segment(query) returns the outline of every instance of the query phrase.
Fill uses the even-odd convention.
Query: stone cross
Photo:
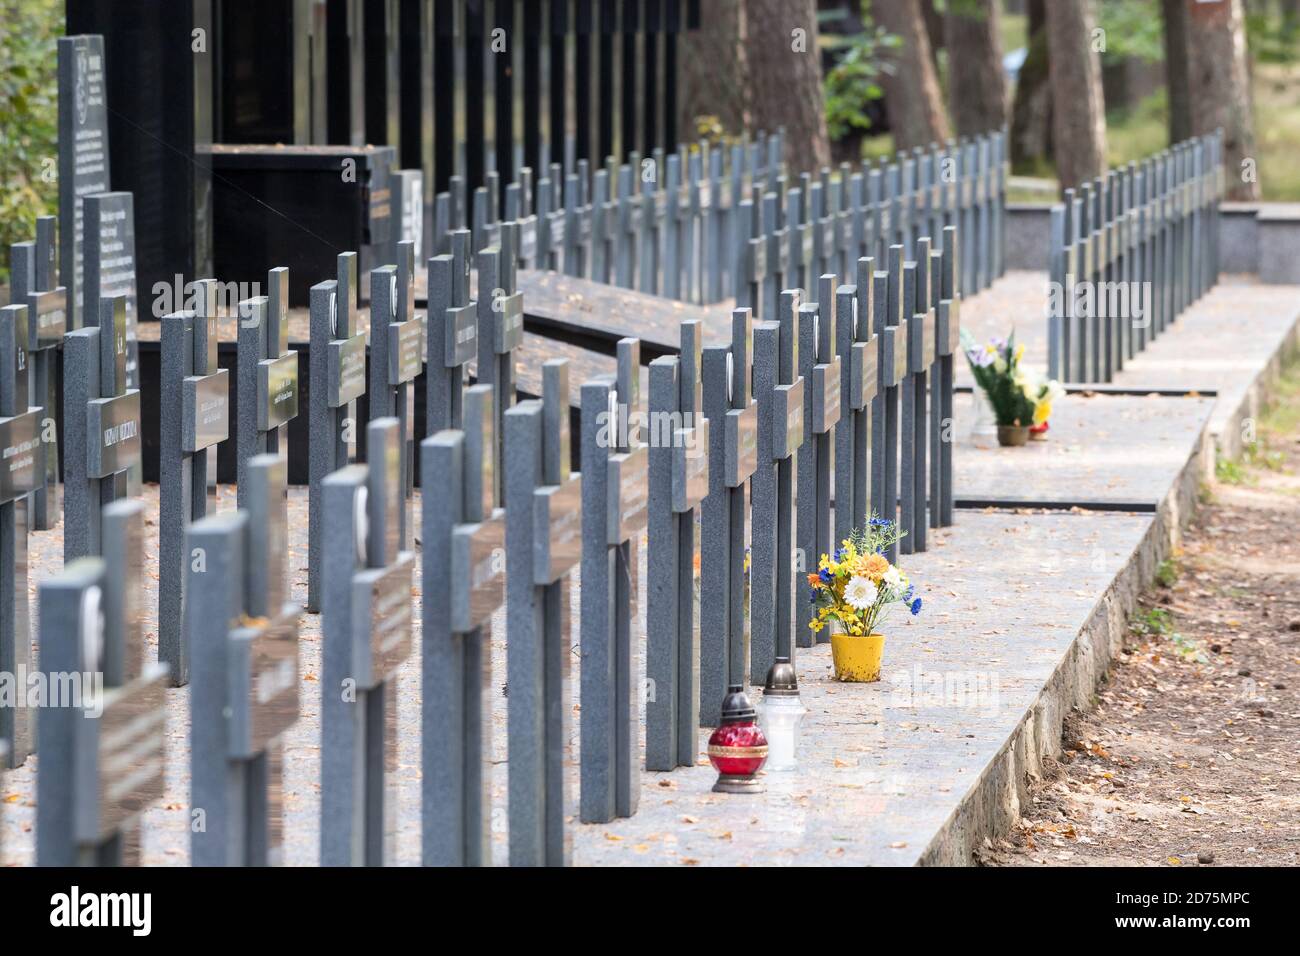
[[[665,165],[664,239],[662,295],[672,299],[685,299],[682,282],[683,264],[683,253],[689,220],[689,210],[683,211],[681,155],[668,155]]]
[[[880,414],[873,414],[873,511],[886,520],[897,521],[899,501],[899,439],[900,435],[899,406],[900,388],[907,373],[908,347],[907,329],[903,309],[902,284],[902,246],[892,244],[889,248],[889,268],[887,272],[875,272],[874,277],[877,309],[884,305],[883,314],[879,315],[875,327],[880,338],[879,355],[879,386]],[[893,545],[886,555],[892,562],[897,558],[897,545]]]
[[[697,536],[695,516],[708,490],[708,455],[710,422],[703,414],[701,373],[703,328],[698,319],[681,323],[679,356],[662,356],[651,363],[649,378],[651,433],[649,456],[649,498],[647,528],[647,626],[646,770],[668,770],[696,764],[699,721],[699,639],[695,618]]]
[[[400,529],[404,498],[402,486],[402,425],[395,417],[372,419],[367,426],[368,463],[344,467],[322,481],[325,541],[322,596],[321,769],[321,865],[380,865],[391,863],[396,834],[397,707],[395,673],[411,652],[414,555],[400,548]]]
[[[841,286],[837,291],[837,351],[842,361],[841,420],[836,431],[835,515],[836,539],[841,541],[855,528],[863,526],[871,511],[871,417],[879,379],[879,347],[873,327],[877,309],[872,279],[874,258],[864,256],[855,263],[859,284]]]
[[[582,654],[580,819],[584,822],[602,822],[635,814],[640,790],[637,729],[642,688],[634,624],[638,580],[637,555],[641,534],[647,527],[649,448],[642,442],[639,375],[640,341],[625,338],[618,343],[617,377],[592,380],[581,386],[582,547],[580,629]]]
[[[134,499],[107,504],[103,510],[103,557],[77,558],[38,586],[41,670],[83,687],[79,704],[43,707],[39,712],[40,771],[37,775],[37,864],[41,866],[102,866],[139,865],[138,818],[164,791],[166,664],[143,664],[140,588],[144,526],[143,505]]]
[[[505,222],[501,227],[500,244],[482,250],[477,257],[478,291],[477,306],[477,350],[476,373],[477,383],[493,385],[494,445],[494,474],[496,500],[503,500],[504,476],[502,471],[504,431],[503,415],[515,402],[515,350],[523,340],[523,296],[517,290],[515,249],[517,226]]]
[[[907,318],[907,373],[902,389],[900,468],[900,531],[905,535],[900,542],[900,553],[907,554],[926,550],[926,509],[927,493],[928,417],[927,402],[929,369],[934,357],[934,317],[929,305],[929,239],[924,237],[917,240],[917,255],[924,254],[925,269],[921,269],[915,261],[903,265],[903,311]]]
[[[637,260],[637,290],[647,294],[658,294],[659,247],[660,225],[655,197],[655,191],[661,166],[661,152],[657,148],[652,156],[633,164],[634,188],[639,194],[635,206],[633,226],[637,236],[633,243]]]
[[[287,423],[298,415],[299,406],[298,354],[288,348],[288,269],[279,266],[268,271],[268,295],[255,297],[239,303],[237,379],[237,501],[240,508],[247,509],[245,478],[249,461],[256,455],[266,453],[288,456]]]
[[[720,705],[729,685],[744,682],[748,673],[749,641],[745,579],[746,573],[745,486],[757,467],[758,407],[751,397],[752,315],[749,309],[735,309],[732,313],[730,345],[704,347],[702,368],[704,413],[711,422],[709,452],[709,492],[702,505],[701,583],[701,698],[700,719],[702,726],[716,726],[720,719]]]
[[[748,199],[740,203],[738,237],[736,251],[735,271],[736,283],[735,290],[737,306],[755,311],[759,310],[767,275],[767,262],[768,240],[763,231],[763,225],[760,219],[760,207]]]
[[[124,297],[101,298],[99,325],[69,332],[64,339],[64,406],[69,412],[65,417],[67,447],[64,462],[66,492],[65,499],[64,562],[101,553],[101,507],[127,495],[126,472],[141,459],[140,390],[126,388],[126,318]]]
[[[804,421],[804,442],[798,453],[798,471],[799,505],[797,515],[797,540],[803,556],[802,567],[807,572],[815,572],[821,554],[831,552],[835,545],[831,521],[831,461],[833,442],[832,429],[839,423],[841,413],[842,357],[836,354],[836,319],[834,295],[835,279],[834,275],[823,275],[819,281],[820,302],[802,305],[799,310],[798,343],[799,370],[805,384]],[[802,625],[797,632],[797,646],[812,647],[813,633]],[[828,634],[818,639],[829,640]]]
[[[19,689],[27,686],[26,676],[32,661],[32,632],[29,608],[29,563],[28,538],[31,494],[43,482],[45,446],[41,439],[41,423],[45,409],[29,405],[28,306],[21,303],[0,308],[0,447],[6,467],[0,471],[0,674],[12,675]],[[0,705],[0,745],[6,752],[0,759],[0,770],[9,762],[19,767],[34,748],[31,707]]]
[[[570,404],[567,360],[551,360],[543,365],[543,398],[519,403],[505,415],[507,457],[505,539],[506,552],[508,660],[509,856],[512,865],[567,865],[571,859],[571,843],[566,819],[572,814],[567,785],[570,701],[566,690],[572,652],[569,574],[582,558],[587,515],[584,506],[585,479],[571,473]],[[601,745],[587,736],[587,717],[583,706],[584,753]],[[584,630],[583,651],[585,659],[588,644]]]
[[[937,422],[937,470],[932,470],[932,527],[946,527],[954,524],[954,418],[953,399],[956,361],[960,353],[960,290],[957,283],[960,275],[959,258],[959,242],[955,226],[945,226],[943,236],[943,247],[940,254],[939,281],[932,293],[937,293],[936,336],[937,366],[934,392],[937,396],[938,411],[937,418],[932,418],[932,428]],[[932,394],[932,405],[937,401]]]
[[[56,256],[56,217],[37,217],[36,240],[11,245],[11,302],[28,306],[26,347],[30,369],[31,399],[45,409],[47,421],[42,425],[49,446],[43,479],[29,499],[31,530],[48,530],[57,526],[62,510],[62,496],[58,465],[58,435],[55,424],[60,418],[61,393],[59,384],[63,357],[60,348],[65,332],[70,329],[67,290],[62,286],[56,286],[57,261]]]
[[[276,452],[254,455],[246,465],[245,508],[209,516],[191,525],[185,542],[189,552],[186,622],[191,656],[191,864],[198,866],[274,866],[283,863],[283,736],[298,719],[300,709],[299,622],[301,608],[289,600],[288,559],[288,522],[284,507],[287,484],[287,460]]]
[[[615,204],[610,200],[610,169],[600,169],[595,173],[592,192],[591,212],[592,249],[591,256],[591,278],[595,281],[607,284],[611,283],[611,273],[614,256],[612,243],[614,238],[613,228],[617,220]]]
[[[793,538],[795,457],[804,442],[805,379],[798,374],[797,323],[800,316],[800,290],[784,290],[781,295],[777,321],[756,323],[754,330],[754,387],[759,410],[757,445],[758,465],[751,482],[752,531],[751,536],[751,618],[750,683],[762,684],[776,657],[793,657],[794,597]]]
[[[453,234],[453,252],[428,259],[428,335],[426,363],[426,432],[430,435],[445,429],[461,428],[463,399],[468,363],[475,359],[478,348],[477,303],[469,298],[469,238],[467,232]]]
[[[350,463],[356,425],[354,414],[355,401],[365,394],[367,382],[366,333],[357,331],[355,302],[357,258],[355,252],[345,252],[338,257],[338,279],[318,283],[309,290],[312,387],[309,392],[309,545],[307,610],[320,611],[323,552],[322,482],[326,476]]]
[[[190,524],[216,511],[215,484],[209,482],[218,455],[217,445],[229,438],[229,374],[217,366],[216,280],[208,279],[197,282],[196,310],[173,313],[162,318],[162,357],[159,462],[159,603],[158,624],[159,660],[169,665],[171,679],[177,687],[190,682],[190,648],[185,638],[183,605],[187,575],[186,534]]]
[[[635,265],[635,233],[638,217],[634,196],[634,178],[638,164],[625,164],[619,169],[618,192],[615,208],[616,222],[613,226],[615,231],[613,272],[615,285],[624,288],[632,288]]]
[[[402,477],[403,499],[398,511],[398,537],[400,549],[405,550],[410,540],[409,516],[407,502],[412,490],[414,417],[414,382],[422,370],[425,347],[423,319],[414,310],[414,249],[409,240],[397,243],[397,264],[382,266],[371,271],[371,308],[369,381],[367,390],[370,420],[395,416],[401,425],[400,460],[399,470]]]
[[[440,494],[422,497],[422,781],[422,863],[427,866],[490,866],[491,772],[491,618],[505,600],[504,514],[496,508],[493,453],[492,386],[476,384],[465,392],[461,429],[445,429],[421,442],[421,474],[438,476]]]

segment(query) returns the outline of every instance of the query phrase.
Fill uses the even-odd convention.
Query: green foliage
[[[33,238],[36,217],[54,212],[57,205],[57,72],[56,37],[62,33],[63,2],[59,0],[0,0],[0,248],[7,250],[11,243]],[[8,255],[0,256],[0,282],[8,282]]]
[[[1178,565],[1173,559],[1166,559],[1159,564],[1155,576],[1155,580],[1158,585],[1164,588],[1171,588],[1176,584],[1180,574],[1180,570]]]
[[[871,129],[871,119],[867,111],[868,104],[883,97],[883,90],[879,82],[880,75],[889,70],[888,52],[901,46],[900,38],[877,28],[845,38],[844,52],[825,78],[824,93],[828,133],[833,140],[839,140],[852,133],[865,133]]]
[[[1276,17],[1266,7],[1247,12],[1245,20],[1248,46],[1255,63],[1293,64],[1300,58],[1300,23],[1285,16]]]
[[[998,426],[1029,426],[1035,424],[1034,416],[1037,401],[1031,396],[1037,393],[1037,388],[1020,367],[1024,349],[1016,345],[1014,332],[1005,340],[995,338],[985,345],[979,345],[966,329],[961,334],[963,350],[977,385],[986,395],[993,410]]]
[[[1099,4],[1099,26],[1104,30],[1105,46],[1102,59],[1107,62],[1116,62],[1132,56],[1152,63],[1164,61],[1162,19],[1151,0],[1105,0]]]
[[[1246,480],[1246,470],[1240,462],[1220,456],[1216,461],[1216,477],[1222,484],[1241,485]]]

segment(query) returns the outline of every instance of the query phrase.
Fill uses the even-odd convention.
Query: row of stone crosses
[[[860,250],[871,248],[877,237],[896,236],[911,259],[917,236],[936,236],[944,224],[956,225],[963,240],[961,286],[969,292],[983,289],[1004,272],[1004,220],[1008,167],[1005,130],[900,153],[879,162],[840,163],[837,179],[829,166],[790,182],[781,164],[785,133],[777,131],[722,148],[703,140],[666,157],[662,148],[645,158],[633,150],[621,166],[612,156],[597,170],[566,146],[564,163],[553,162],[534,183],[534,170],[523,166],[503,192],[495,170],[467,201],[465,179],[452,175],[447,191],[435,196],[431,250],[450,253],[454,232],[472,227],[472,253],[497,242],[500,222],[518,222],[520,264],[696,304],[719,303],[747,280],[763,285],[768,314],[776,312],[777,276],[810,273],[851,275]]]
[[[865,231],[813,230],[811,258],[790,257],[773,190],[740,201],[732,263],[737,303],[727,343],[706,345],[701,321],[682,322],[680,351],[648,364],[648,407],[642,407],[639,340],[618,343],[617,374],[578,387],[580,472],[571,472],[570,412],[575,402],[564,359],[545,363],[541,399],[516,401],[514,352],[523,338],[523,300],[516,287],[525,221],[493,223],[488,246],[459,228],[427,263],[428,318],[415,313],[413,243],[400,242],[392,263],[369,272],[370,332],[359,330],[357,255],[339,255],[336,277],[310,289],[309,610],[322,614],[321,863],[385,864],[394,851],[395,675],[413,648],[414,537],[419,536],[422,581],[422,860],[433,865],[489,863],[489,644],[494,617],[506,625],[511,863],[567,863],[569,572],[581,569],[581,821],[598,822],[635,813],[639,788],[639,650],[636,639],[638,539],[647,535],[646,676],[657,691],[646,703],[646,768],[659,771],[695,764],[699,728],[714,726],[728,684],[762,680],[772,662],[813,640],[795,614],[796,576],[871,512],[899,518],[903,552],[926,549],[926,529],[952,523],[952,390],[959,325],[962,204],[928,206],[922,220],[876,208]],[[287,423],[298,414],[297,353],[288,348],[288,270],[270,270],[267,294],[238,304],[238,511],[214,511],[216,446],[229,437],[229,373],[218,369],[216,282],[199,281],[192,309],[162,318],[158,662],[146,662],[141,622],[144,515],[130,476],[140,463],[140,391],[128,387],[124,300],[110,295],[93,304],[98,323],[65,333],[66,300],[42,262],[53,262],[52,229],[39,227],[30,282],[0,314],[0,425],[7,464],[0,487],[0,671],[30,667],[31,631],[27,605],[27,526],[48,527],[59,491],[43,406],[62,346],[65,571],[38,585],[41,672],[104,675],[103,717],[88,722],[72,709],[0,710],[0,734],[15,765],[40,746],[37,843],[40,864],[137,862],[141,813],[162,795],[164,687],[189,684],[193,864],[273,864],[283,856],[282,737],[299,715],[298,620],[288,582]],[[415,458],[436,483],[416,524],[409,512]],[[353,464],[354,403],[364,394],[371,412],[361,437],[366,464]],[[424,373],[427,437],[414,440],[414,388]],[[999,271],[993,240],[975,247],[980,282]],[[996,220],[975,210],[975,231],[992,237]],[[695,618],[698,514],[700,621]],[[841,265],[850,283],[816,267]]]

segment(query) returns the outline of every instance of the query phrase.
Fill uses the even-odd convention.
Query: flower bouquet
[[[1052,400],[1064,392],[1057,382],[1044,380],[1025,369],[1021,364],[1025,350],[1024,344],[1015,344],[1014,332],[1008,339],[995,338],[983,345],[977,344],[967,331],[962,330],[962,346],[977,384],[986,396],[996,418],[999,443],[1004,446],[1025,445],[1033,428],[1039,428],[1039,437],[1045,436],[1047,420],[1052,410]]]
[[[884,556],[884,551],[902,537],[894,522],[872,516],[866,528],[854,530],[833,555],[821,555],[817,573],[809,574],[810,600],[815,613],[808,626],[815,634],[828,625],[838,625],[831,635],[834,668],[837,680],[867,682],[878,680],[885,637],[876,630],[894,604],[904,604],[914,616],[920,612],[922,603],[906,576]]]

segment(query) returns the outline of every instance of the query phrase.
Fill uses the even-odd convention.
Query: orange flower
[[[874,582],[878,583],[889,567],[889,561],[882,555],[873,553],[859,559],[859,573],[869,578]]]
[[[807,575],[807,580],[810,587],[816,588],[820,586],[821,582],[818,573],[811,573]]]

